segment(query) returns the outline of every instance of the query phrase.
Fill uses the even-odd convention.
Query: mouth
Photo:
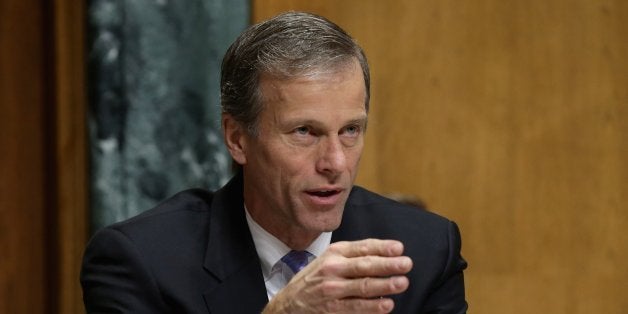
[[[330,197],[341,193],[342,191],[339,189],[327,189],[323,190],[314,190],[306,191],[306,193],[312,196],[321,197]]]
[[[309,201],[313,204],[321,206],[334,206],[341,200],[341,196],[344,190],[340,188],[326,188],[322,189],[318,189],[308,190],[304,192],[308,197]]]

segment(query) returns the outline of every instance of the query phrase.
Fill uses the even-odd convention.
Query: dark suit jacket
[[[243,203],[241,178],[237,176],[215,194],[199,189],[187,190],[176,195],[154,208],[126,221],[112,225],[97,232],[88,244],[84,257],[81,275],[84,302],[88,313],[260,313],[268,301],[259,260],[245,218]],[[409,274],[410,286],[405,293],[395,296],[395,313],[465,313],[467,307],[464,294],[463,271],[467,265],[460,255],[460,239],[457,226],[452,222],[428,212],[394,202],[358,187],[354,187],[347,202],[341,225],[332,235],[332,242],[370,238],[397,239],[405,244],[405,254],[412,258],[414,266]]]

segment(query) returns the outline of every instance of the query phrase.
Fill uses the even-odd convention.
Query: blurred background
[[[180,189],[197,186],[215,189],[229,177],[228,160],[220,140],[217,79],[223,51],[245,26],[287,10],[302,10],[324,15],[347,30],[365,49],[372,71],[372,99],[368,133],[358,183],[379,193],[421,199],[429,209],[458,222],[463,236],[463,254],[470,264],[465,276],[471,313],[628,313],[628,136],[628,2],[621,0],[484,0],[468,1],[358,0],[228,1],[108,0],[71,1],[1,0],[0,13],[0,313],[83,313],[78,275],[83,248],[93,230],[141,211]]]

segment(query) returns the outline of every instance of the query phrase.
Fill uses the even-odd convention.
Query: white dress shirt
[[[271,300],[277,292],[285,286],[289,280],[286,276],[283,270],[285,264],[279,260],[286,254],[292,250],[281,241],[261,227],[258,223],[253,220],[245,206],[246,218],[255,246],[258,255],[260,259],[262,271],[267,291],[268,299]],[[306,250],[313,255],[312,260],[323,253],[329,247],[331,240],[332,232],[324,232],[316,239],[312,243]]]

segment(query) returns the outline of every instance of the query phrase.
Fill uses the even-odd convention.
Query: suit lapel
[[[216,193],[212,202],[210,226],[208,245],[205,256],[204,267],[216,280],[204,295],[207,306],[210,313],[259,313],[268,301],[260,264],[250,232],[247,225],[243,207],[242,186],[242,178],[239,174],[223,188]]]

